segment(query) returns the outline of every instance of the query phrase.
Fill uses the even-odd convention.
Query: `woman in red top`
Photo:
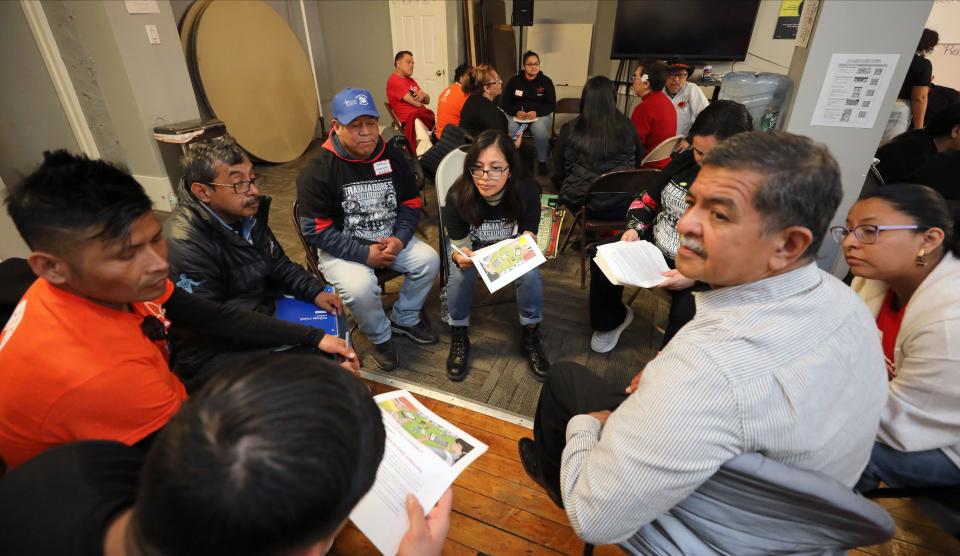
[[[663,141],[675,136],[677,132],[677,111],[669,97],[663,92],[669,71],[668,67],[661,61],[644,62],[637,68],[631,81],[634,92],[641,102],[632,112],[631,119],[643,144],[645,154],[649,153]],[[644,164],[642,168],[664,169],[672,159],[668,158]]]
[[[880,480],[892,487],[929,486],[960,484],[960,304],[960,246],[956,240],[954,220],[943,197],[927,186],[908,184],[890,185],[859,201],[850,210],[845,225],[830,229],[855,277],[853,287],[876,317],[890,377],[888,398],[870,461],[857,488],[870,491]]]

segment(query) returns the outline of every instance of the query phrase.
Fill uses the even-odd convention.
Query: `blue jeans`
[[[890,487],[896,488],[917,487],[928,487],[960,484],[960,469],[939,449],[911,452],[901,452],[875,441],[868,464],[855,488],[862,493],[876,488],[881,480]]]
[[[318,265],[322,274],[335,288],[354,317],[360,329],[374,345],[391,339],[391,329],[381,303],[381,293],[373,267],[337,258],[322,251],[318,251]],[[399,291],[399,297],[392,307],[391,320],[401,326],[411,326],[420,321],[420,312],[439,269],[439,258],[437,252],[429,245],[414,236],[399,254],[391,268],[405,274],[404,281]]]
[[[474,290],[477,283],[477,270],[473,265],[464,270],[455,264],[451,264],[450,273],[447,290],[447,298],[449,317],[448,321],[451,326],[469,326],[470,314]],[[541,278],[539,270],[535,268],[523,275],[514,282],[517,289],[517,302],[519,313],[519,320],[522,325],[536,324],[542,321],[542,301],[543,291]]]
[[[537,120],[530,125],[530,129],[534,137],[537,153],[538,162],[546,162],[548,157],[549,149],[549,140],[552,129],[553,113],[545,116],[539,116]],[[508,127],[511,138],[520,124],[516,123],[512,117],[508,117]]]

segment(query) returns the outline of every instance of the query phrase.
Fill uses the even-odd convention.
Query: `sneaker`
[[[591,341],[591,348],[594,352],[601,353],[607,353],[611,351],[615,348],[622,333],[629,325],[633,319],[633,313],[630,307],[626,307],[626,315],[624,320],[621,324],[611,331],[603,332],[598,331],[593,333]]]
[[[414,342],[422,345],[438,343],[438,336],[432,330],[422,317],[417,323],[411,326],[401,326],[391,321],[391,329],[394,334],[399,334],[405,336]]]
[[[468,327],[464,326],[451,326],[451,343],[449,355],[447,361],[447,375],[450,380],[460,382],[467,376],[468,370],[468,362],[470,347],[470,341],[468,335]]]
[[[374,361],[379,370],[387,372],[396,369],[399,365],[399,357],[391,338],[386,341],[379,344],[373,344],[374,349],[373,354]]]

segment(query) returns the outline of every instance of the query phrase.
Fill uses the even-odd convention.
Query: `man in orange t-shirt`
[[[436,126],[434,132],[438,139],[441,137],[443,129],[448,124],[455,125],[459,125],[461,112],[467,97],[463,91],[462,86],[460,82],[464,73],[471,67],[466,64],[462,64],[456,68],[453,82],[439,95],[437,103]]]
[[[111,439],[128,444],[143,444],[177,412],[187,395],[182,382],[169,370],[166,337],[170,317],[189,326],[208,326],[241,341],[314,346],[356,359],[339,338],[329,338],[317,329],[281,322],[267,316],[231,308],[175,291],[167,276],[166,244],[148,195],[129,174],[105,162],[59,151],[46,154],[43,164],[19,184],[11,188],[6,201],[12,219],[32,251],[27,261],[38,278],[20,301],[0,335],[0,457],[13,468],[50,447],[75,440]]]

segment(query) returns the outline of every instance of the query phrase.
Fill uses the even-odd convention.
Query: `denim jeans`
[[[340,259],[322,251],[318,251],[318,266],[325,278],[334,286],[356,321],[360,330],[375,344],[383,343],[391,338],[390,324],[384,312],[381,301],[381,293],[373,268],[366,265]],[[439,268],[439,258],[437,252],[430,246],[414,236],[399,254],[391,268],[405,274],[404,282],[399,291],[399,298],[393,306],[390,320],[401,326],[412,326],[420,320],[420,312]]]
[[[855,488],[859,491],[864,492],[876,488],[881,481],[894,488],[943,486],[960,484],[960,469],[939,449],[911,452],[901,452],[875,441],[868,464]]]
[[[537,157],[539,162],[546,162],[548,157],[549,149],[549,140],[552,129],[553,113],[546,116],[539,116],[537,120],[530,125],[530,129],[534,137],[537,151]],[[508,127],[511,138],[520,124],[516,123],[512,117],[508,117]]]
[[[469,326],[470,313],[473,297],[473,293],[477,283],[477,270],[473,265],[464,270],[455,264],[451,264],[450,273],[447,290],[447,298],[449,317],[448,321],[451,326]],[[541,278],[539,270],[535,268],[523,275],[514,282],[517,289],[517,301],[520,325],[526,325],[536,324],[542,321],[542,301],[543,291]]]

